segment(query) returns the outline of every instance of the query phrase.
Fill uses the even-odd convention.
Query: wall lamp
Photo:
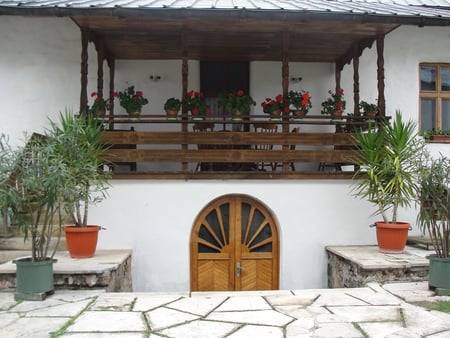
[[[153,75],[151,75],[149,76],[150,80],[154,81],[155,82],[159,81],[161,80],[161,76],[157,74]]]
[[[291,82],[297,83],[301,81],[302,81],[302,77],[292,77],[290,78]]]

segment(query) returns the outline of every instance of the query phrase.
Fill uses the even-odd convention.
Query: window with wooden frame
[[[442,63],[420,63],[420,128],[422,132],[433,130],[450,129],[450,63],[446,64]]]

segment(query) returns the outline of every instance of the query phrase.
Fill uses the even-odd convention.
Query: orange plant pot
[[[93,257],[95,253],[98,239],[98,233],[102,227],[95,225],[90,225],[85,227],[68,226],[64,227],[65,234],[66,238],[66,244],[71,257],[74,258],[86,258]]]
[[[401,222],[393,223],[375,222],[376,230],[377,240],[380,252],[387,253],[402,253],[405,248],[408,237],[408,231],[412,229],[409,223]]]

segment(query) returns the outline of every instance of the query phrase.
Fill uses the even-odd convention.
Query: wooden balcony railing
[[[139,121],[130,121],[122,116],[102,121],[120,129],[104,131],[104,143],[111,145],[106,157],[112,162],[113,178],[122,179],[150,178],[155,179],[314,179],[322,178],[326,179],[351,178],[353,174],[351,163],[351,159],[354,154],[353,139],[355,131],[367,126],[367,121],[362,118],[345,119],[334,123],[328,118],[315,116],[296,121],[286,119],[279,121],[259,120],[254,118],[241,122],[217,120],[195,121],[185,118],[174,121],[152,115],[147,117],[143,116]],[[278,124],[278,133],[253,132],[254,123],[263,124]],[[193,132],[192,124],[203,125],[214,125],[217,131]],[[273,164],[273,168],[261,170],[258,165],[262,162]],[[269,145],[271,149],[259,150],[256,145]],[[239,126],[250,131],[232,131],[233,127]],[[308,128],[329,129],[324,131],[307,131]],[[290,132],[295,127],[301,128],[299,133]],[[136,131],[130,131],[129,124],[135,125]],[[345,171],[341,169],[343,165],[349,165]],[[230,131],[222,130],[230,126]]]

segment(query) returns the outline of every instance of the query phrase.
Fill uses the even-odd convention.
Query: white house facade
[[[108,229],[100,232],[98,249],[133,249],[132,270],[134,291],[185,291],[190,289],[190,236],[196,218],[207,204],[222,195],[239,194],[249,196],[262,203],[273,215],[279,234],[279,289],[324,288],[327,284],[327,264],[325,246],[330,245],[370,245],[376,243],[374,230],[368,226],[377,219],[371,205],[352,196],[352,180],[163,180],[138,179],[134,180],[112,180],[108,198],[90,211],[90,223],[100,225]],[[41,17],[10,15],[2,15],[0,21],[0,111],[1,121],[0,132],[10,135],[11,141],[17,145],[23,141],[23,132],[42,132],[48,125],[48,119],[58,120],[58,114],[66,109],[78,110],[80,101],[80,63],[81,43],[80,30],[69,17]],[[386,115],[391,116],[399,109],[406,118],[419,122],[419,64],[424,63],[450,63],[450,26],[422,27],[402,25],[385,36],[384,53]],[[146,109],[151,112],[160,112],[166,99],[171,96],[180,96],[182,85],[181,60],[117,60],[115,67],[115,85],[118,90],[133,85],[142,90],[150,102]],[[312,114],[320,114],[320,104],[334,87],[335,71],[333,63],[289,62],[289,73],[302,78],[300,82],[291,84],[291,88],[308,90],[312,97]],[[260,110],[259,102],[280,92],[282,63],[274,61],[250,61],[250,92],[257,103],[253,110]],[[375,46],[365,49],[359,60],[360,99],[374,102],[377,98],[377,55]],[[347,64],[342,71],[341,85],[345,92],[348,104],[347,111],[353,111],[353,64]],[[89,44],[88,93],[97,90],[97,64],[95,47]],[[200,89],[199,60],[189,60],[189,89]],[[401,211],[401,219],[414,225],[412,234],[420,234],[415,224],[416,212],[415,208]],[[448,144],[429,144],[433,154],[441,153],[450,156],[450,149]],[[162,76],[160,82],[148,79],[151,74]],[[106,71],[104,82],[106,88],[109,78]]]

